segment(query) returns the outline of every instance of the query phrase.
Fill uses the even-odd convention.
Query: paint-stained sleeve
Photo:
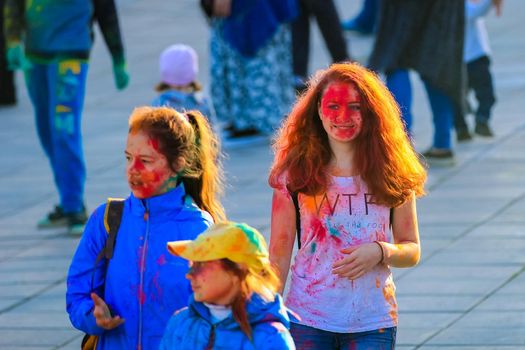
[[[106,267],[104,258],[95,268],[95,263],[98,253],[103,249],[107,236],[104,226],[104,216],[105,204],[96,209],[87,222],[85,229],[69,268],[67,279],[66,304],[67,311],[71,322],[74,327],[88,334],[98,335],[103,333],[104,329],[97,326],[92,312],[95,307],[90,295],[92,290],[103,298],[102,292],[104,283],[104,278]]]
[[[10,45],[21,41],[23,29],[24,7],[24,0],[5,0],[4,6],[2,13],[4,17],[3,26],[4,24],[4,33],[7,44]]]
[[[281,193],[283,194],[290,200],[292,199],[291,196],[290,192],[288,188],[288,174],[289,173],[285,172],[278,177],[278,185],[274,188],[277,190]]]
[[[94,18],[98,23],[107,46],[113,59],[113,63],[117,65],[125,64],[124,49],[120,29],[117,11],[114,0],[92,0],[94,8]]]

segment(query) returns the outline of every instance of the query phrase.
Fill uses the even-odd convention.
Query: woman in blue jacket
[[[99,335],[96,349],[157,349],[167,322],[174,311],[186,305],[191,291],[188,281],[184,277],[188,270],[187,261],[167,253],[165,244],[169,241],[194,238],[214,221],[224,220],[225,216],[217,197],[221,190],[222,172],[217,162],[218,144],[204,116],[195,110],[182,114],[173,109],[165,107],[156,108],[142,107],[134,110],[129,121],[129,133],[125,152],[127,163],[126,172],[131,194],[125,201],[119,230],[111,259],[97,263],[97,256],[105,245],[108,236],[104,220],[106,205],[102,205],[91,215],[70,267],[67,282],[67,308],[72,324],[78,329],[88,334]]]
[[[240,349],[277,350],[296,349],[288,329],[290,324],[289,313],[277,291],[280,286],[280,281],[275,270],[270,263],[266,243],[263,236],[256,230],[248,225],[231,222],[224,222],[212,226],[194,240],[186,240],[167,243],[171,253],[191,261],[191,268],[186,277],[190,280],[194,292],[189,306],[177,312],[169,322],[160,346],[160,350],[169,350]]]

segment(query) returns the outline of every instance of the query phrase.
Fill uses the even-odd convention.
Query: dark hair
[[[191,195],[198,207],[210,213],[215,222],[224,221],[226,217],[222,206],[218,198],[223,192],[223,173],[220,161],[219,143],[205,117],[197,110],[188,111],[183,114],[170,107],[137,107],[132,113],[129,120],[129,133],[142,131],[159,142],[159,152],[165,156],[171,169],[179,174],[185,186],[186,192]],[[176,168],[181,157],[184,161],[184,166],[180,169]]]

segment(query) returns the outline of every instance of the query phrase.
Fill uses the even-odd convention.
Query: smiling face
[[[176,186],[176,173],[171,169],[165,156],[159,152],[159,144],[157,140],[153,140],[147,134],[142,131],[129,133],[125,152],[127,161],[126,172],[129,185],[134,196],[140,199],[147,198],[164,193]]]
[[[361,101],[361,97],[354,84],[336,81],[328,84],[323,93],[319,109],[319,114],[324,128],[327,133],[330,140],[340,142],[351,142],[358,136],[362,128]]]
[[[220,260],[213,260],[205,262],[192,262],[190,269],[185,277],[190,281],[192,289],[194,293],[194,299],[199,302],[204,302],[217,305],[230,305],[240,289],[240,280],[235,274],[225,268]]]

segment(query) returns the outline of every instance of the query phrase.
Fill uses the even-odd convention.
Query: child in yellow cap
[[[194,293],[190,298],[189,306],[178,311],[171,317],[162,339],[160,349],[282,349],[296,349],[288,330],[291,315],[284,305],[281,296],[276,292],[280,285],[280,281],[274,269],[270,263],[267,246],[263,236],[255,229],[245,224],[230,222],[223,222],[212,226],[193,240],[168,242],[168,251],[190,261],[191,267],[186,277],[190,282]]]

